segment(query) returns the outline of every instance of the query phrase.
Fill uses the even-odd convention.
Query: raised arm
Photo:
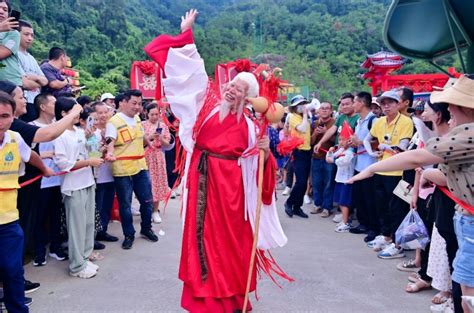
[[[79,115],[82,111],[82,107],[78,104],[77,104],[72,108],[72,112],[60,120],[56,122],[45,127],[40,128],[36,133],[33,139],[33,142],[37,143],[51,141],[55,139],[61,135],[67,128],[74,124],[75,120]]]
[[[204,62],[200,56],[194,44],[192,29],[198,14],[197,10],[194,9],[187,12],[181,19],[181,34],[177,36],[161,35],[157,37],[145,47],[145,51],[151,58],[157,62],[164,71],[163,87],[168,102],[174,115],[180,120],[179,135],[182,144],[186,151],[192,151],[194,144],[192,136],[193,132],[193,128],[198,114],[203,105],[206,95],[209,80],[205,69]]]
[[[389,158],[379,162],[373,164],[366,169],[360,173],[356,175],[349,181],[350,183],[367,178],[373,176],[377,172],[385,172],[402,170],[413,169],[424,166],[436,164],[444,162],[443,159],[430,153],[427,149],[416,149],[397,154]]]

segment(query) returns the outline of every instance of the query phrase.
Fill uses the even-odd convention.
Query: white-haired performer
[[[256,126],[245,109],[245,98],[257,96],[260,89],[254,74],[241,72],[223,90],[222,95],[217,94],[205,71],[203,62],[193,42],[192,27],[198,12],[191,9],[182,19],[180,36],[160,35],[145,47],[146,53],[164,69],[166,77],[163,81],[164,91],[174,114],[180,121],[179,138],[187,153],[184,178],[183,209],[184,227],[179,277],[184,283],[181,304],[184,309],[193,312],[231,312],[242,310],[253,239],[253,229],[257,199],[257,179],[258,155],[252,152],[257,148],[265,150],[265,159],[262,214],[259,235],[257,265],[267,272],[274,269],[282,276],[286,276],[277,268],[271,268],[263,252],[270,248],[284,245],[287,241],[280,224],[274,203],[274,193],[276,164],[269,150],[269,138],[256,139]],[[254,292],[256,285],[255,268],[250,290]]]

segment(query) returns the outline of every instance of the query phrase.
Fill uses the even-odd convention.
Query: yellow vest
[[[10,142],[5,144],[4,147],[0,149],[0,189],[9,189],[14,188],[14,190],[6,191],[0,191],[1,202],[0,203],[0,225],[6,224],[15,221],[19,219],[19,214],[17,208],[17,189],[20,188],[18,181],[19,177],[19,170],[21,159],[18,144],[15,139],[16,138],[13,131],[8,131],[10,138]]]
[[[302,123],[303,119],[302,115],[296,114],[291,114],[289,120],[289,127],[290,135],[294,137],[298,137],[303,139],[304,143],[297,148],[300,150],[306,150],[306,151],[311,149],[310,143],[311,135],[311,128],[309,122],[308,123],[306,130],[304,133],[302,133],[296,130],[296,126]]]
[[[139,117],[135,115],[136,126],[133,128],[128,126],[126,122],[117,114],[110,119],[110,123],[114,126],[117,131],[117,138],[114,145],[115,149],[114,156],[118,158],[132,156],[144,156],[144,149],[143,145],[144,135],[143,129]],[[112,170],[113,176],[132,176],[138,173],[142,170],[148,170],[145,158],[130,160],[117,160],[112,163]]]

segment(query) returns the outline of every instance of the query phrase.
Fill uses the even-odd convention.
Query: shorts
[[[459,213],[455,213],[454,218],[454,226],[459,248],[453,263],[454,270],[452,276],[452,280],[462,285],[474,288],[474,268],[473,264],[474,256],[474,216],[470,215],[464,215]]]
[[[338,205],[343,206],[350,207],[352,204],[352,184],[347,184],[336,182],[334,190],[334,202],[340,204]]]

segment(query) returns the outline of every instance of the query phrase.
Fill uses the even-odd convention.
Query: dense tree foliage
[[[365,82],[357,76],[362,72],[359,66],[367,54],[379,51],[384,45],[382,38],[383,21],[390,1],[385,0],[150,0],[17,0],[12,3],[13,7],[22,11],[22,16],[34,24],[37,39],[31,52],[39,60],[46,58],[49,48],[53,46],[64,47],[72,58],[74,67],[80,70],[81,82],[87,86],[85,93],[94,96],[105,91],[115,91],[127,88],[131,61],[144,59],[143,46],[156,35],[165,32],[175,33],[179,31],[180,17],[188,8],[197,8],[201,12],[195,32],[196,40],[209,74],[213,74],[215,64],[239,58],[249,58],[258,62],[267,62],[284,69],[284,78],[297,85],[306,85],[322,99],[334,101],[341,92],[368,89]],[[404,71],[417,72],[433,72],[434,68],[422,62],[416,61],[405,67]]]

